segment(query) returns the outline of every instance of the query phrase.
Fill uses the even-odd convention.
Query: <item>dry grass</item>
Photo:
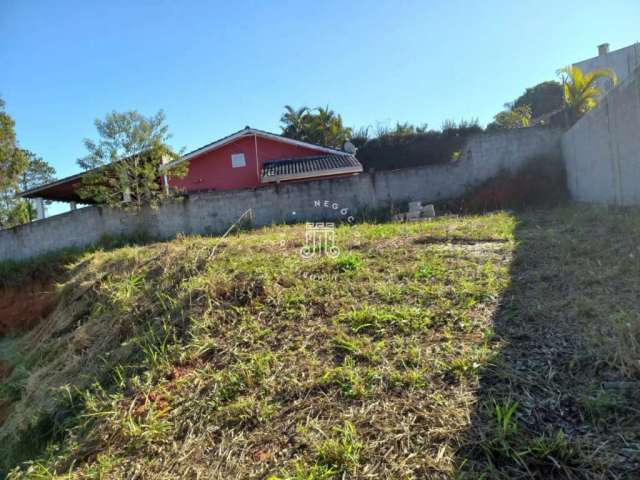
[[[638,412],[631,399],[639,393],[638,306],[633,286],[640,280],[637,246],[640,235],[640,215],[634,212],[613,213],[570,207],[518,216],[501,213],[471,217],[445,217],[429,223],[341,226],[337,238],[343,253],[338,259],[299,257],[305,231],[299,226],[264,229],[229,238],[212,254],[216,239],[187,237],[170,242],[89,254],[74,266],[53,314],[28,334],[10,341],[12,373],[1,389],[7,416],[0,428],[0,451],[11,478],[44,478],[70,473],[75,478],[260,478],[283,479],[403,478],[634,478],[640,457]]]

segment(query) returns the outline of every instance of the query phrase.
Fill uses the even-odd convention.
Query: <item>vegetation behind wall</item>
[[[476,121],[463,121],[458,123],[446,121],[441,130],[429,130],[426,126],[422,127],[405,124],[398,124],[392,129],[379,129],[375,137],[369,139],[367,130],[357,132],[352,141],[358,148],[357,157],[366,170],[386,170],[446,163],[457,158],[458,153],[471,135],[477,134],[484,131]]]

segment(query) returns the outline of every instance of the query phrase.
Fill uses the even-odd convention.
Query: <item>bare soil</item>
[[[56,294],[55,285],[54,281],[42,284],[31,284],[19,287],[6,287],[0,288],[0,338],[16,330],[23,331],[29,329],[51,312],[54,306]]]

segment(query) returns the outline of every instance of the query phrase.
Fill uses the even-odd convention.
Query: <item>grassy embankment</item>
[[[362,225],[338,228],[341,257],[302,259],[298,252],[304,240],[303,226],[269,228],[228,238],[213,252],[217,239],[188,237],[165,243],[93,252],[73,261],[61,287],[54,312],[31,331],[0,342],[0,358],[12,371],[0,388],[0,459],[11,478],[63,476],[95,478],[262,478],[295,479],[364,478],[540,478],[635,478],[640,469],[640,302],[640,213],[564,207],[549,211],[440,218],[429,223]]]

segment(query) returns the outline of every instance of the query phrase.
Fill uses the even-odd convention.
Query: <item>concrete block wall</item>
[[[427,203],[454,198],[464,193],[467,189],[492,177],[502,170],[517,171],[531,158],[541,155],[559,155],[561,131],[547,128],[528,128],[473,136],[466,144],[459,160],[447,164],[362,174],[358,176],[270,186],[256,189],[194,194],[180,201],[168,202],[156,210],[149,209],[135,215],[99,207],[88,207],[0,232],[0,260],[20,260],[67,247],[83,247],[97,242],[105,235],[115,236],[133,235],[141,231],[158,238],[170,238],[180,233],[216,234],[223,232],[249,208],[254,209],[254,226],[261,226],[284,222],[347,218],[352,215],[356,220],[367,211],[392,207],[406,207],[405,203],[412,201]]]
[[[640,205],[640,67],[627,80],[613,90],[603,99],[598,107],[587,114],[562,136],[562,150],[567,172],[568,188],[573,198],[579,201],[600,203],[623,206]]]

